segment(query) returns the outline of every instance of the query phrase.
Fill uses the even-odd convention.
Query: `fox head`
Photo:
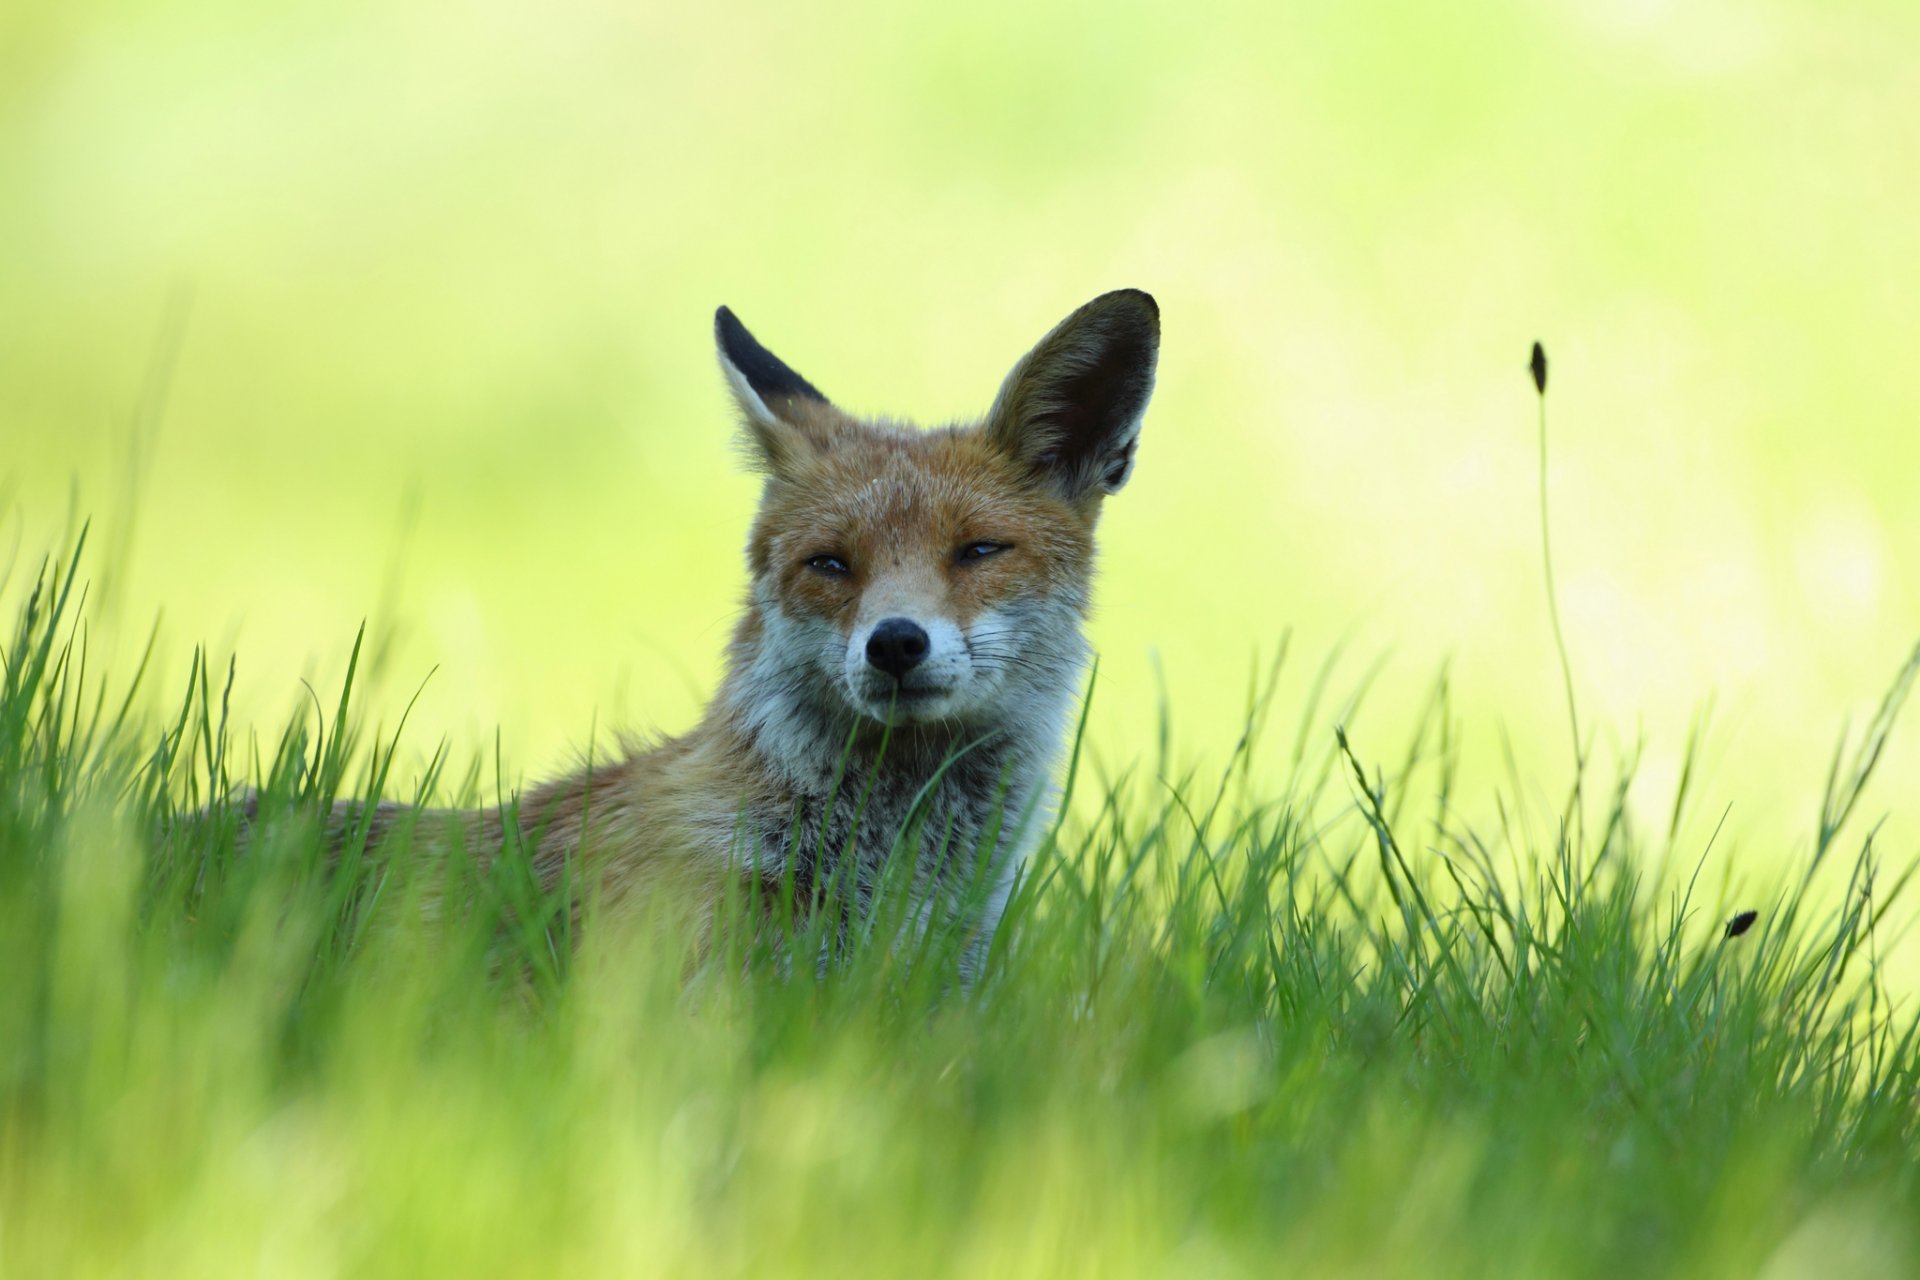
[[[747,453],[766,481],[748,547],[753,596],[734,648],[739,709],[764,733],[828,712],[834,721],[984,730],[1039,716],[1056,721],[1073,696],[1087,654],[1081,626],[1089,604],[1094,528],[1104,499],[1127,483],[1154,379],[1159,337],[1158,306],[1144,291],[1122,290],[1098,297],[1070,315],[1015,364],[983,420],[930,430],[849,415],[754,339],[729,309],[720,308],[714,325],[721,364],[742,418]]]

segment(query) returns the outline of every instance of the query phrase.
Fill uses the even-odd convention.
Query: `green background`
[[[1095,635],[1103,660],[1095,742],[1114,769],[1145,752],[1164,674],[1181,754],[1221,758],[1237,736],[1249,669],[1295,632],[1289,713],[1318,661],[1344,643],[1336,690],[1391,655],[1355,738],[1376,757],[1393,751],[1413,699],[1449,661],[1471,767],[1493,772],[1510,732],[1527,786],[1562,787],[1570,756],[1540,579],[1529,343],[1549,344],[1555,554],[1582,711],[1608,755],[1647,741],[1640,804],[1663,815],[1690,719],[1713,696],[1707,825],[1732,801],[1731,868],[1800,848],[1841,719],[1859,720],[1920,631],[1915,504],[1920,180],[1920,6],[1897,4],[1084,5],[800,6],[470,3],[29,3],[0,9],[0,453],[7,481],[4,544],[28,559],[55,542],[75,506],[96,516],[95,646],[127,656],[157,614],[170,678],[195,642],[238,655],[241,723],[277,721],[305,697],[298,680],[336,681],[360,618],[385,638],[381,705],[391,714],[431,668],[410,740],[501,756],[513,777],[549,774],[610,728],[685,728],[710,690],[745,577],[738,558],[755,486],[736,466],[708,318],[722,301],[844,406],[941,421],[982,411],[1011,361],[1067,310],[1108,287],[1149,288],[1164,308],[1164,361],[1134,483],[1107,510]],[[1920,782],[1920,753],[1896,745],[1888,804]]]

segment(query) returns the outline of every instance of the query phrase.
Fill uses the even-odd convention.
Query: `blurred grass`
[[[1812,810],[1804,727],[1861,704],[1919,630],[1920,517],[1907,499],[1920,390],[1899,373],[1919,338],[1916,138],[1918,10],[1908,3],[1390,6],[835,6],[444,3],[248,6],[205,0],[126,6],[27,0],[0,13],[0,451],[21,544],[41,546],[79,497],[117,553],[101,644],[134,644],[160,612],[165,657],[201,641],[247,654],[234,691],[240,720],[276,722],[300,696],[296,676],[337,680],[357,620],[392,638],[377,698],[402,699],[437,666],[416,714],[423,742],[499,740],[514,776],[552,771],[599,725],[687,725],[716,676],[753,486],[734,470],[706,319],[721,301],[847,405],[937,419],[981,410],[1008,364],[1067,308],[1109,286],[1147,286],[1166,309],[1165,365],[1136,482],[1108,513],[1097,632],[1108,688],[1093,734],[1102,753],[1127,760],[1152,731],[1158,663],[1197,751],[1235,735],[1244,664],[1291,628],[1305,652],[1396,653],[1373,713],[1394,730],[1443,656],[1475,741],[1464,768],[1497,774],[1496,724],[1544,771],[1567,762],[1534,561],[1526,344],[1544,336],[1556,360],[1554,487],[1563,605],[1583,700],[1624,757],[1644,732],[1649,803],[1671,787],[1696,706],[1718,693],[1707,758],[1737,789],[1732,837],[1766,862]],[[1911,788],[1920,766],[1901,752],[1886,767]]]
[[[1284,733],[1292,709],[1258,692],[1242,712],[1249,733],[1224,773],[1182,774],[1171,759],[1142,759],[1041,850],[978,983],[956,984],[957,949],[844,948],[824,974],[795,977],[761,938],[729,937],[688,980],[683,938],[588,918],[580,951],[552,931],[569,904],[540,894],[511,845],[479,876],[386,844],[326,872],[320,822],[336,792],[376,793],[391,747],[336,689],[259,751],[232,739],[217,670],[157,688],[176,713],[116,720],[127,685],[86,662],[79,573],[42,569],[0,674],[0,1172],[0,1272],[24,1275],[1270,1275],[1814,1276],[1907,1273],[1918,1258],[1920,1080],[1912,1004],[1891,1005],[1880,962],[1886,937],[1911,917],[1904,874],[1878,857],[1862,799],[1920,657],[1901,670],[1877,717],[1836,756],[1811,854],[1789,873],[1719,890],[1725,855],[1635,824],[1616,785],[1573,827],[1514,792],[1498,797],[1504,825],[1479,831],[1459,820],[1457,729],[1440,685],[1411,744],[1320,738],[1290,770],[1258,768],[1259,728]],[[231,791],[258,783],[260,820],[243,850]],[[1739,906],[1760,914],[1739,938],[1722,929]],[[819,955],[818,929],[786,944]]]

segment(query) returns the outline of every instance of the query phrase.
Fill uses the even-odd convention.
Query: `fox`
[[[865,901],[903,857],[918,899],[966,919],[969,965],[998,928],[1011,887],[1057,802],[1056,776],[1091,655],[1087,638],[1097,525],[1105,500],[1128,483],[1157,370],[1160,309],[1148,292],[1125,289],[1101,295],[1072,312],[1013,365],[983,418],[932,428],[846,412],[759,342],[728,307],[717,309],[713,332],[721,371],[738,419],[738,441],[762,488],[744,551],[749,583],[717,691],[693,729],[531,788],[516,807],[447,813],[475,848],[497,847],[517,821],[535,872],[550,887],[564,874],[596,888],[603,911],[632,915],[667,910],[705,938],[727,893],[788,884],[803,907],[830,881]],[[367,840],[378,840],[407,809],[342,802],[334,812],[338,829],[362,820]]]

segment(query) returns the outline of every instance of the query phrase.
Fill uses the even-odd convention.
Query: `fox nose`
[[[930,649],[930,640],[926,631],[918,624],[906,618],[895,617],[881,620],[873,629],[866,646],[866,656],[870,665],[899,680],[925,659]]]

